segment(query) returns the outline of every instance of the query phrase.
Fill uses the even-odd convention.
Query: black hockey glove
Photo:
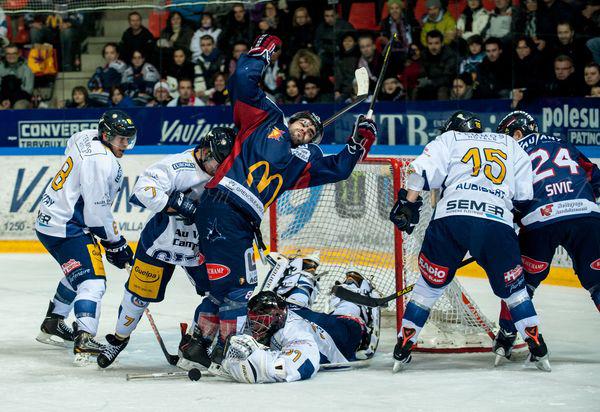
[[[184,224],[192,224],[194,221],[194,216],[196,212],[197,207],[197,203],[195,201],[184,195],[184,193],[179,191],[174,191],[169,197],[166,207],[167,211],[169,208],[174,209],[176,213],[184,218]]]
[[[347,143],[351,153],[361,150],[363,151],[361,158],[362,161],[366,156],[377,137],[377,128],[375,123],[372,119],[367,119],[364,115],[358,116],[358,118],[352,134],[348,139]]]
[[[115,242],[109,242],[105,240],[101,240],[101,243],[105,250],[108,262],[120,269],[124,269],[126,264],[132,264],[134,255],[133,251],[127,243],[124,237],[121,236],[119,240]]]
[[[423,204],[421,196],[419,196],[415,202],[410,202],[406,199],[407,193],[406,189],[401,189],[398,193],[398,199],[390,213],[389,219],[393,222],[400,231],[404,231],[408,234],[411,234],[419,221],[420,215],[420,209]]]

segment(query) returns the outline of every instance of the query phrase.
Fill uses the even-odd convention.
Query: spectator
[[[110,93],[110,102],[109,106],[113,108],[121,108],[119,109],[135,107],[136,105],[134,101],[130,97],[125,94],[124,87],[120,85],[116,85],[111,88]]]
[[[468,73],[464,73],[454,78],[452,82],[452,89],[450,95],[450,100],[470,100],[473,94],[473,90],[472,86],[473,82],[471,77]]]
[[[358,61],[358,67],[364,67],[367,69],[370,81],[370,90],[374,90],[379,73],[380,73],[383,61],[382,57],[377,50],[372,35],[366,33],[359,36],[358,43],[360,53],[360,57]]]
[[[379,98],[382,101],[396,102],[404,100],[406,95],[404,88],[398,78],[394,77],[391,77],[384,80],[382,84],[382,87]]]
[[[71,99],[67,101],[64,105],[65,108],[74,109],[82,109],[89,108],[90,104],[88,94],[88,92],[86,88],[82,86],[77,86],[72,89],[72,94]]]
[[[262,34],[266,33],[274,35],[281,36],[282,27],[281,22],[277,8],[273,1],[270,1],[266,3],[265,2],[262,19],[259,21],[258,26],[257,34]]]
[[[195,68],[192,62],[188,61],[186,53],[184,49],[180,48],[176,48],[173,53],[172,62],[167,66],[166,75],[174,78],[178,81],[183,78],[193,79],[195,75]]]
[[[290,76],[304,81],[308,76],[317,77],[321,77],[321,60],[316,54],[306,49],[301,49],[295,54],[290,65],[289,72]]]
[[[457,34],[467,41],[474,35],[482,36],[485,29],[489,22],[490,18],[489,12],[482,6],[482,0],[468,0],[467,5],[457,21]]]
[[[549,27],[556,28],[559,22],[566,21],[570,22],[574,27],[578,27],[581,19],[577,15],[575,9],[568,3],[562,0],[542,0],[545,4],[544,17]]]
[[[401,75],[400,79],[407,93],[407,98],[415,101],[418,82],[419,77],[423,69],[421,63],[421,49],[419,43],[414,43],[409,46],[408,58],[405,64],[404,70]]]
[[[510,59],[504,54],[501,40],[497,38],[491,37],[486,40],[484,45],[486,56],[480,65],[479,64],[477,79],[478,84],[475,92],[476,98],[508,98],[512,87]]]
[[[6,16],[2,8],[0,6],[0,46],[4,46],[4,45],[8,44],[8,28],[6,18]]]
[[[350,32],[343,35],[340,46],[340,52],[338,57],[334,66],[335,88],[335,101],[343,101],[350,97],[353,91],[352,82],[354,79],[354,72],[358,62],[359,52],[356,40],[353,33]]]
[[[381,23],[381,36],[385,38],[385,45],[392,38],[393,34],[397,34],[398,38],[391,52],[403,52],[405,57],[408,52],[409,47],[411,43],[418,39],[420,28],[419,24],[415,17],[412,9],[406,6],[406,0],[388,0],[388,9],[389,15]]]
[[[288,62],[296,50],[303,49],[313,49],[313,36],[314,30],[311,18],[306,7],[298,7],[294,12],[290,31],[287,43],[283,49],[285,53],[287,50]]]
[[[427,13],[422,20],[423,25],[421,33],[421,42],[423,46],[427,46],[428,42],[427,37],[427,33],[436,30],[443,34],[444,44],[448,45],[456,38],[456,22],[452,16],[442,8],[440,0],[426,0]]]
[[[521,36],[515,40],[515,56],[512,63],[513,75],[512,97],[513,101],[512,105],[514,109],[523,100],[527,101],[532,98],[539,97],[541,88],[543,83],[543,79],[547,77],[543,69],[543,60],[533,41],[529,37]]]
[[[119,45],[120,55],[124,61],[130,62],[134,51],[135,50],[139,50],[143,55],[150,59],[153,56],[155,44],[155,40],[152,34],[142,23],[142,16],[136,10],[128,14],[128,20],[129,28],[124,31]]]
[[[127,64],[120,60],[117,48],[117,44],[112,42],[106,44],[103,48],[102,54],[105,60],[104,66],[98,67],[88,83],[88,88],[94,92],[101,92],[108,93],[113,86],[120,85],[125,79],[125,72],[127,68]]]
[[[264,70],[262,74],[262,81],[263,89],[268,96],[272,99],[275,100],[278,91],[285,77],[285,73],[282,71],[278,57],[277,59],[272,58],[271,64],[267,65]]]
[[[82,26],[84,18],[81,13],[69,13],[63,16],[59,14],[48,16],[46,23],[48,28],[52,29],[56,33],[57,31],[60,44],[59,52],[60,62],[60,71],[75,71],[80,65],[79,57],[81,52],[81,40],[83,36]]]
[[[227,74],[223,72],[219,72],[214,75],[212,80],[213,88],[207,91],[206,95],[208,96],[208,105],[212,106],[229,105],[231,104],[230,97],[229,93],[226,87],[227,81]]]
[[[254,40],[254,35],[253,30],[246,12],[245,12],[244,7],[241,3],[237,3],[232,6],[231,12],[227,15],[225,24],[223,24],[224,30],[220,38],[219,49],[226,54],[232,53],[233,46],[241,41],[245,43]]]
[[[585,97],[600,97],[600,86],[593,86],[591,90],[591,94]]]
[[[304,93],[301,102],[303,104],[324,103],[332,101],[325,96],[321,94],[320,78],[311,76],[304,79]]]
[[[224,58],[218,49],[216,49],[214,40],[210,35],[206,35],[201,38],[201,53],[194,67],[194,88],[197,96],[202,97],[205,91],[213,87],[212,79],[215,74],[224,70],[225,66]]]
[[[600,86],[600,65],[595,62],[590,62],[585,66],[584,73],[584,79],[586,86],[587,90],[585,94],[587,96],[591,95],[592,89],[596,87]]]
[[[484,37],[487,39],[492,37],[500,39],[504,45],[508,45],[510,39],[513,15],[519,13],[511,5],[511,0],[495,0],[495,7],[490,16],[489,24]]]
[[[584,41],[582,41],[575,36],[575,31],[572,25],[567,21],[562,21],[557,25],[556,30],[557,40],[553,46],[552,51],[552,58],[556,57],[560,55],[564,55],[568,56],[573,60],[577,74],[582,75],[584,66],[592,60],[592,56]]]
[[[587,3],[581,12],[582,26],[580,32],[590,38],[590,42],[596,42],[596,52],[600,55],[600,0],[592,0]],[[596,62],[600,64],[600,56],[596,56],[595,57]],[[593,43],[591,47],[588,42],[588,47],[593,52],[594,48]]]
[[[149,102],[148,102],[147,106],[152,107],[163,107],[167,106],[172,99],[170,92],[170,88],[168,83],[161,81],[155,84],[153,90],[153,99]]]
[[[474,82],[477,77],[477,73],[478,67],[481,63],[485,57],[485,53],[483,50],[483,40],[481,36],[476,34],[470,37],[467,42],[468,46],[469,54],[461,61],[459,69],[460,74],[464,73],[468,73],[471,77]]]
[[[45,24],[45,20],[42,15],[38,15],[26,14],[24,17],[27,25],[29,28],[29,36],[31,44],[36,44],[52,43],[54,39],[53,40],[52,30]]]
[[[419,79],[417,90],[417,97],[419,100],[430,99],[447,100],[449,97],[449,87],[453,78],[456,75],[458,67],[457,57],[454,52],[443,44],[443,36],[441,32],[437,30],[433,30],[428,32],[426,36],[427,44],[427,48],[423,53],[421,64],[423,69]]]
[[[20,55],[19,48],[13,44],[8,44],[4,49],[4,58],[0,65],[0,101],[9,100],[12,107],[15,107],[17,102],[19,102],[19,106],[23,107],[28,105],[32,94],[34,83],[34,75],[24,59]]]
[[[323,75],[328,75],[333,74],[334,62],[337,46],[341,38],[341,35],[354,29],[349,23],[342,19],[338,18],[334,5],[326,6],[323,13],[324,21],[320,23],[316,30],[314,44],[323,65],[324,71]]]
[[[151,100],[154,86],[155,83],[159,81],[160,77],[156,68],[151,64],[146,62],[145,57],[141,51],[135,50],[132,55],[131,64],[125,72],[125,77],[124,88],[137,105],[144,106]]]
[[[190,27],[184,22],[181,14],[175,11],[171,13],[166,27],[161,32],[157,45],[165,55],[166,59],[170,56],[175,49],[182,48],[187,54],[189,51],[190,44],[194,33],[191,27]]]
[[[554,75],[551,79],[545,86],[546,95],[553,97],[567,97],[584,96],[585,92],[584,87],[580,79],[575,73],[575,69],[573,60],[569,56],[561,55],[554,59]]]
[[[202,15],[200,28],[195,31],[193,36],[189,47],[192,54],[192,61],[196,62],[200,56],[202,52],[201,47],[201,38],[207,35],[213,38],[214,44],[217,44],[220,35],[222,31],[220,28],[216,27],[216,23],[214,18],[211,13],[204,12]]]
[[[179,96],[175,99],[171,100],[167,105],[169,107],[194,106],[204,106],[205,104],[200,98],[196,97],[194,91],[193,82],[191,79],[183,78],[179,80],[178,89]]]
[[[278,103],[283,104],[299,104],[302,100],[302,96],[300,92],[300,87],[301,89],[300,83],[298,79],[292,77],[286,80],[285,85],[285,89],[278,99]]]
[[[248,43],[244,41],[237,41],[233,46],[231,57],[226,66],[230,76],[235,72],[236,66],[240,56],[244,53],[247,53],[249,49]]]
[[[520,7],[519,12],[514,15],[512,19],[512,32],[518,35],[525,35],[531,38],[539,51],[544,51],[549,35],[553,35],[554,28],[549,25],[542,12],[543,8],[537,4],[542,0],[522,0],[520,3]]]

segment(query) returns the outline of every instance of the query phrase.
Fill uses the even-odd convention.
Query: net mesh
[[[382,159],[375,163],[359,163],[347,181],[310,188],[285,192],[276,203],[276,221],[271,221],[272,233],[271,246],[276,242],[277,251],[286,255],[307,254],[319,250],[322,263],[318,272],[325,273],[320,280],[321,293],[316,303],[316,310],[326,310],[330,291],[335,281],[342,281],[349,268],[355,268],[372,280],[377,290],[386,297],[396,291],[396,246],[393,224],[387,219],[394,202],[394,180],[403,179],[403,166],[395,177],[391,159]],[[456,278],[432,309],[429,320],[420,337],[418,344],[421,348],[435,350],[463,348],[481,349],[490,346],[491,341],[486,332],[495,326],[481,313]],[[420,275],[417,263],[417,258],[427,225],[433,212],[431,196],[426,192],[420,222],[411,236],[403,235],[401,258],[403,266],[401,280],[403,287],[414,283]],[[389,304],[387,310],[393,313],[397,309],[394,301]],[[402,161],[402,165],[407,166],[409,161]]]

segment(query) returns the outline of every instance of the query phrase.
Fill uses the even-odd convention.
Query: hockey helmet
[[[296,121],[302,119],[307,119],[312,122],[315,127],[315,134],[311,142],[311,143],[318,144],[320,143],[323,137],[323,125],[319,116],[309,111],[301,111],[294,114],[289,118],[288,123],[290,125]]]
[[[305,256],[302,258],[303,262],[303,270],[313,269],[317,270],[316,269],[320,264],[321,263],[320,258],[320,251],[318,250],[310,254]]]
[[[495,132],[506,134],[513,137],[516,131],[518,130],[522,132],[523,136],[538,132],[538,126],[533,116],[526,112],[517,110],[510,113],[503,118],[499,123]]]
[[[287,304],[284,299],[272,291],[261,291],[250,299],[248,303],[248,321],[252,332],[252,336],[261,344],[268,345],[271,338],[277,331],[285,326],[288,311]]]
[[[467,132],[482,133],[482,124],[479,116],[472,112],[464,110],[460,110],[453,113],[450,117],[440,129],[442,133],[449,131]]]
[[[98,127],[99,139],[102,141],[101,137],[104,133],[107,144],[109,143],[118,136],[127,138],[128,146],[127,144],[127,149],[132,149],[135,144],[137,136],[137,130],[131,117],[121,110],[112,110],[112,109],[105,112],[99,121]]]
[[[356,284],[357,287],[360,287],[364,279],[364,277],[361,272],[356,266],[352,265],[349,265],[345,273],[346,277],[344,283],[349,284],[347,283],[352,283]]]
[[[204,148],[208,149],[208,157],[212,158],[220,164],[229,155],[233,147],[236,135],[235,131],[231,128],[227,127],[214,127],[204,136],[196,147],[194,151]]]

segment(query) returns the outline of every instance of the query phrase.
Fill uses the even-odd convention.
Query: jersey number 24
[[[547,150],[541,148],[529,154],[533,167],[534,178],[533,181],[534,184],[542,180],[555,176],[555,171],[552,166],[549,168],[541,170],[543,165],[550,159],[550,155]],[[570,156],[568,149],[563,147],[558,150],[552,162],[555,166],[562,168],[568,168],[571,175],[575,175],[579,174],[579,165]],[[539,161],[537,165],[535,161]]]

